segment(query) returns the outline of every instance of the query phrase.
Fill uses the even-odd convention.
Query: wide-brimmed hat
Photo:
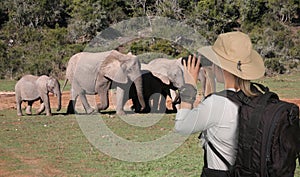
[[[208,59],[223,69],[243,79],[248,80],[260,79],[263,75],[264,77],[265,69],[264,63],[262,57],[252,48],[252,44],[249,36],[241,32],[230,32],[224,33],[219,35],[213,46],[206,46],[199,49],[198,52],[203,55]]]

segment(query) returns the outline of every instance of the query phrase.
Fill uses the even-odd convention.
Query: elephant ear
[[[170,81],[168,77],[160,73],[154,72],[152,72],[153,75],[161,80],[164,84],[169,85],[170,83]]]
[[[127,76],[124,71],[122,65],[122,61],[120,61],[120,59],[122,56],[118,52],[114,52],[114,50],[112,53],[108,55],[104,62],[102,63],[101,67],[101,71],[104,75],[106,77],[116,82],[125,84],[126,82],[127,84],[128,80]]]

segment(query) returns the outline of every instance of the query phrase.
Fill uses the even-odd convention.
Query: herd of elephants
[[[37,114],[42,113],[45,109],[47,117],[52,115],[48,93],[50,92],[57,96],[58,102],[57,112],[61,110],[61,100],[62,92],[68,81],[71,84],[70,99],[67,109],[67,114],[72,114],[76,113],[75,107],[76,101],[79,96],[86,113],[89,114],[107,109],[109,105],[108,93],[109,89],[116,89],[116,114],[121,115],[125,115],[124,106],[127,100],[132,99],[132,110],[137,113],[166,112],[166,97],[169,96],[172,100],[173,109],[175,112],[177,106],[180,101],[180,96],[178,91],[184,84],[183,69],[181,60],[183,58],[173,59],[159,58],[152,60],[146,64],[140,62],[136,56],[130,53],[124,54],[115,50],[97,53],[81,52],[74,55],[69,59],[66,70],[66,78],[63,86],[61,88],[58,79],[44,75],[40,76],[25,75],[16,83],[15,88],[17,115],[23,116],[21,105],[23,101],[29,103],[25,110],[26,114],[32,114],[31,109],[34,101],[40,100],[41,104]],[[201,82],[202,87],[201,91],[203,96],[215,90],[215,81],[213,73],[210,66],[202,66],[198,78]],[[94,95],[98,94],[100,98],[100,102],[92,108],[88,102],[86,95]]]

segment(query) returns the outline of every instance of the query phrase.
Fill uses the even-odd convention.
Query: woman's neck
[[[235,81],[237,81],[236,76],[235,76],[232,74],[226,71],[222,72],[224,73],[224,82],[225,80],[224,85],[225,89],[229,89],[232,88],[236,90],[239,90],[240,89],[237,82]]]

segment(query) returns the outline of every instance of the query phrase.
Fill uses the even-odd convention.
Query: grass
[[[197,134],[192,135],[178,148],[173,152],[161,158],[146,162],[131,162],[119,160],[103,153],[90,143],[84,135],[75,116],[66,116],[57,114],[52,117],[46,117],[45,115],[16,117],[14,110],[2,110],[0,113],[0,169],[5,171],[6,176],[91,176],[99,176],[103,177],[122,176],[134,177],[147,176],[151,177],[170,176],[199,176],[201,173],[203,154],[202,150],[198,143]],[[101,117],[107,126],[111,128],[118,136],[131,141],[150,141],[166,134],[173,128],[175,114],[170,114],[166,115],[155,125],[145,128],[136,127],[127,124],[121,119],[113,115],[105,114],[101,114]],[[298,165],[295,177],[300,176],[300,167]],[[139,119],[150,118],[148,115],[140,115]],[[147,153],[153,147],[148,147],[143,150]],[[136,115],[130,115],[127,117],[136,118]],[[129,149],[123,148],[125,153]],[[97,118],[99,115],[92,115]]]
[[[274,77],[270,77],[259,80],[258,82],[263,84],[269,87],[271,91],[278,93],[279,96],[283,98],[299,98],[300,90],[300,71],[299,73],[295,73],[288,75],[279,75]]]
[[[14,80],[0,80],[0,91],[13,91],[14,89],[14,85],[15,87],[16,81]]]
[[[87,140],[79,126],[75,116],[70,116],[56,115],[53,117],[46,117],[45,115],[16,117],[14,110],[2,110],[0,118],[0,168],[10,172],[11,176],[25,175],[33,175],[42,176],[49,171],[49,176],[55,175],[62,176],[197,176],[201,173],[202,159],[202,150],[198,146],[197,139],[197,135],[190,136],[183,145],[170,154],[159,159],[147,162],[134,162],[122,161],[111,157],[101,152]],[[137,141],[150,141],[162,136],[172,129],[174,122],[174,114],[170,114],[162,118],[156,125],[146,128],[135,127],[124,123],[121,119],[111,115],[101,115],[106,124],[119,136],[128,140]],[[151,147],[144,149],[146,153]],[[5,162],[4,167],[1,162]]]
[[[16,117],[16,110],[0,110],[0,176],[90,176],[111,177],[126,176],[130,177],[141,176],[157,177],[164,176],[200,176],[203,163],[203,152],[198,143],[198,134],[192,135],[180,146],[170,153],[165,156],[151,161],[143,162],[137,162],[123,161],[115,158],[102,152],[87,139],[81,127],[80,119],[76,116],[56,114],[50,118],[44,115],[36,116],[30,116]],[[151,126],[147,127],[141,127],[130,125],[118,117],[113,114],[101,114],[101,120],[118,136],[130,142],[144,142],[153,141],[162,137],[172,130],[174,123],[175,114],[167,114],[160,118],[158,122]],[[289,75],[284,75],[276,77],[262,79],[257,81],[266,85],[273,91],[277,92],[281,97],[290,98],[299,98],[300,88],[300,73]],[[153,121],[153,115],[128,115],[125,120],[135,122],[143,121],[147,123]],[[12,91],[16,81],[6,81],[0,80],[0,91]],[[99,134],[95,131],[96,140],[105,140],[110,141],[109,136]],[[155,147],[150,145],[140,151],[146,155]],[[125,146],[120,146],[120,153],[128,153],[131,149]],[[298,164],[295,177],[300,177],[300,168]],[[99,115],[93,115],[91,119],[100,119]],[[87,119],[87,125],[92,127],[97,125],[89,124]],[[133,153],[132,158],[136,158]],[[115,145],[121,145],[116,142]]]
[[[280,98],[300,98],[300,72],[296,73],[289,74],[281,75],[280,75],[272,77],[265,77],[261,79],[253,81],[255,82],[260,83],[266,86],[272,91],[278,94]],[[218,82],[217,87],[217,91],[221,90],[224,88],[223,84],[219,84]]]

